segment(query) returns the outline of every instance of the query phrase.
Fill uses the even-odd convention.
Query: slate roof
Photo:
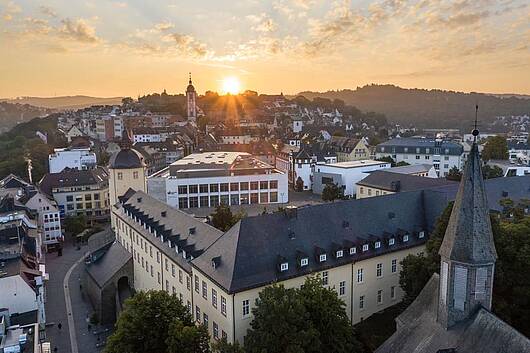
[[[140,168],[145,166],[144,159],[141,153],[140,153],[134,149],[125,148],[112,155],[109,161],[109,168],[118,169],[127,169]]]
[[[46,173],[39,183],[40,190],[47,195],[52,196],[53,192],[52,193],[53,188],[80,186],[91,185],[108,182],[108,173],[103,167],[98,167],[94,169],[82,170],[66,168],[58,173]]]
[[[390,171],[395,173],[406,174],[412,174],[423,173],[428,172],[432,167],[433,169],[433,165],[429,164],[413,164],[415,165],[410,165],[397,167],[393,167]]]
[[[434,274],[413,303],[396,319],[397,331],[374,352],[379,353],[434,353],[446,349],[456,353],[517,353],[530,352],[530,341],[525,337],[486,309],[481,308],[469,318],[447,329],[437,323],[437,313],[439,293],[439,274]]]
[[[385,170],[379,170],[370,173],[369,175],[357,183],[357,185],[375,188],[395,192],[401,192],[426,189],[453,184],[458,185],[458,182],[446,180],[445,178],[428,178],[414,175],[397,173]]]
[[[446,204],[446,198],[442,193],[432,194],[431,202],[425,203],[422,191],[371,198],[338,202],[299,208],[294,217],[284,213],[276,213],[244,218],[209,247],[197,258],[192,261],[192,265],[230,293],[236,292],[291,278],[375,256],[392,251],[422,244],[427,236],[423,239],[419,238],[419,231],[431,231],[436,218],[442,211]],[[286,258],[290,268],[283,272],[278,271],[278,257]],[[308,266],[299,268],[297,258],[303,253],[309,260]],[[324,250],[328,257],[325,262],[318,262],[316,254]],[[395,245],[389,246],[386,241],[391,235],[397,239]],[[334,257],[338,248],[344,249],[344,256],[339,258]],[[356,255],[349,255],[349,247],[356,247],[357,251]],[[370,250],[362,253],[362,244],[369,244]],[[219,259],[219,266],[212,267],[212,259]],[[377,250],[374,246],[376,241],[381,241],[382,245]],[[410,234],[407,242],[402,241],[404,234]]]
[[[118,242],[114,242],[102,257],[97,260],[86,267],[87,272],[98,285],[102,289],[108,281],[124,266],[130,261],[132,261],[132,255]]]
[[[443,257],[456,261],[475,264],[488,263],[493,263],[497,257],[494,245],[493,234],[490,223],[489,210],[482,174],[481,162],[476,142],[474,143],[466,163],[454,205],[439,253]]]
[[[210,245],[221,236],[222,232],[186,213],[172,207],[143,192],[130,190],[120,200],[123,203],[116,205],[119,209],[118,214],[122,217],[127,218],[136,217],[143,223],[133,222],[128,222],[135,230],[143,235],[154,246],[178,263],[183,269],[190,269],[189,261],[190,256],[197,257]],[[186,259],[184,259],[182,250],[186,251]]]
[[[381,153],[405,153],[416,154],[414,153],[423,154],[434,154],[434,148],[440,147],[440,155],[461,155],[463,152],[463,146],[456,142],[445,140],[438,142],[434,139],[430,138],[395,138],[384,142],[376,146],[376,152]],[[419,153],[415,151],[419,147]],[[407,152],[405,152],[405,148],[408,148]],[[427,153],[427,148],[429,149],[429,153]],[[446,153],[446,149],[448,149],[448,153]]]

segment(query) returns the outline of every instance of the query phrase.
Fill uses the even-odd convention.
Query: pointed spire
[[[191,72],[189,72],[189,83],[191,86],[192,83]]]
[[[462,177],[451,215],[439,253],[442,258],[468,264],[481,264],[494,263],[497,257],[489,215],[489,211],[482,173],[481,162],[476,141],[479,132],[475,127],[473,134],[475,138]]]

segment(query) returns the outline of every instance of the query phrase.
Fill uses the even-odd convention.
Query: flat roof
[[[388,164],[390,163],[384,161],[368,160],[359,160],[355,161],[350,161],[334,163],[320,165],[323,166],[342,168],[356,168],[366,166],[378,165],[383,164]]]
[[[205,152],[203,153],[197,153],[191,154],[183,158],[172,163],[172,165],[177,166],[183,166],[205,164],[233,164],[238,157],[245,156],[252,156],[248,153],[244,152]]]

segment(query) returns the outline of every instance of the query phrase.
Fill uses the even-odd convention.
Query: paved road
[[[50,276],[47,286],[47,295],[46,308],[47,322],[55,324],[47,327],[47,336],[51,343],[51,348],[57,347],[57,353],[98,353],[102,349],[96,347],[99,337],[92,332],[101,330],[97,327],[92,327],[89,333],[88,328],[88,319],[92,313],[92,309],[85,296],[81,293],[80,284],[81,273],[84,269],[84,264],[81,260],[88,249],[85,245],[78,250],[70,244],[66,242],[63,252],[63,256],[59,257],[56,253],[47,254],[46,258],[47,270]],[[65,293],[68,294],[71,305],[66,306]],[[100,340],[104,340],[106,335],[101,335]],[[68,282],[65,278],[70,271]],[[75,331],[71,331],[71,326],[75,326]],[[63,328],[57,327],[60,322]],[[72,350],[72,343],[75,348]]]

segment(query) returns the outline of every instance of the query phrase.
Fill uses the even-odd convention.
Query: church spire
[[[481,162],[476,141],[479,134],[475,118],[475,127],[473,131],[474,141],[466,163],[449,221],[439,252],[441,259],[438,318],[438,322],[448,328],[458,322],[466,319],[472,315],[477,307],[482,306],[489,310],[491,306],[491,300],[495,262],[497,257],[490,220],[488,206],[482,173]]]
[[[190,73],[189,71],[189,85],[193,85],[192,84],[191,71]]]

